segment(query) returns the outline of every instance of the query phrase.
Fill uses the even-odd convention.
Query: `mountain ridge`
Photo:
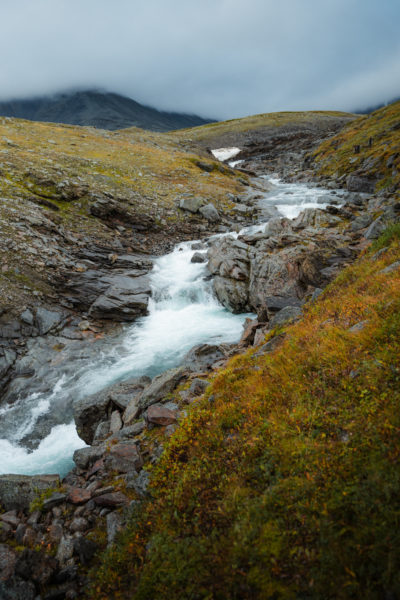
[[[215,121],[190,114],[163,111],[141,104],[130,98],[114,93],[95,90],[88,90],[24,99],[16,99],[0,102],[0,115],[8,117],[20,118],[35,121],[60,123],[94,127],[109,130],[117,130],[135,126],[153,131],[161,132],[207,124]]]

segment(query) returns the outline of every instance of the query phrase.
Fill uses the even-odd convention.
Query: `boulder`
[[[177,368],[171,369],[155,377],[150,385],[144,389],[140,399],[140,406],[144,408],[156,403],[163,399],[175,389],[178,385],[187,375],[187,369],[184,367],[179,367]]]
[[[164,426],[171,425],[177,421],[176,413],[171,410],[160,404],[154,404],[149,407],[146,414],[146,420],[150,423],[155,425]]]
[[[206,344],[201,344],[192,348],[185,356],[183,360],[186,367],[193,371],[198,372],[210,369],[216,362],[226,358],[228,355],[232,347],[227,344],[214,345]]]
[[[294,321],[300,317],[303,311],[298,307],[290,306],[286,306],[275,314],[272,318],[269,323],[269,328],[273,329],[274,328],[289,324],[289,323]]]
[[[204,199],[203,198],[195,197],[184,197],[186,198],[181,198],[179,202],[179,208],[186,211],[190,212],[194,214],[197,213],[204,203]]]
[[[116,278],[111,286],[93,302],[89,310],[89,316],[93,318],[102,319],[111,319],[114,321],[132,321],[143,315],[147,314],[148,310],[148,303],[151,292],[148,276],[144,275],[131,277],[127,276]]]
[[[379,237],[383,232],[387,226],[382,216],[380,216],[371,223],[364,235],[365,239],[375,239]]]
[[[60,483],[60,479],[59,475],[33,475],[35,476],[9,474],[11,475],[0,475],[0,504],[7,510],[27,510],[30,504],[40,493],[50,489],[59,487]]]
[[[226,308],[235,314],[250,311],[249,300],[248,281],[240,281],[230,278],[216,276],[213,281],[213,290],[220,303]]]
[[[349,175],[346,181],[347,189],[352,192],[373,193],[375,188],[375,182],[369,178],[363,176],[355,175]]]
[[[215,223],[220,222],[221,218],[217,210],[214,205],[211,203],[204,206],[199,209],[200,214],[208,221],[212,223]]]
[[[292,232],[291,223],[290,219],[284,218],[274,217],[268,221],[264,229],[263,233],[264,237],[270,237],[283,234],[284,233],[288,233]]]
[[[207,261],[205,254],[203,254],[199,252],[195,252],[192,257],[191,259],[191,263],[203,263]]]
[[[39,307],[36,312],[36,316],[35,320],[36,322],[36,326],[38,330],[40,335],[44,335],[60,324],[63,320],[65,316],[61,313],[56,311],[50,311],[42,307]]]
[[[75,400],[73,404],[74,417],[78,435],[88,444],[92,444],[98,425],[103,422],[107,422],[112,413],[115,406],[120,408],[129,403],[129,400],[141,393],[149,379],[138,377],[128,381],[116,384],[105,389],[99,393],[83,398]]]
[[[133,442],[126,441],[111,446],[109,453],[106,457],[105,462],[107,468],[118,473],[126,473],[134,470],[139,471],[143,465],[143,461],[138,451],[136,444]]]

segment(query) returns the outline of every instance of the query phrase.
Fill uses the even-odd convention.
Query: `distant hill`
[[[37,121],[72,124],[74,125],[91,126],[104,129],[115,130],[134,126],[149,130],[160,132],[203,125],[214,121],[204,119],[195,115],[159,111],[153,108],[141,104],[129,98],[113,93],[102,92],[91,90],[21,100],[17,99],[5,102],[0,102],[0,115]]]

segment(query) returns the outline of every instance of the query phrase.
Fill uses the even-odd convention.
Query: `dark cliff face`
[[[13,100],[0,103],[0,115],[38,121],[62,123],[85,126],[91,126],[111,130],[121,129],[134,126],[159,132],[201,125],[211,122],[195,115],[176,113],[163,112],[141,104],[129,98],[112,93],[104,93],[96,91],[83,91],[68,94],[21,100]]]

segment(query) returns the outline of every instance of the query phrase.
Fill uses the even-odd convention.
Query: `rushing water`
[[[76,356],[63,363],[61,359],[49,370],[44,369],[40,389],[22,397],[14,405],[0,408],[0,473],[66,473],[73,465],[71,458],[74,450],[85,445],[78,436],[71,420],[72,399],[93,394],[114,383],[138,375],[155,375],[180,363],[185,355],[193,346],[202,343],[236,342],[240,337],[245,315],[233,315],[221,306],[213,296],[211,282],[206,279],[207,269],[205,263],[192,263],[191,259],[195,251],[205,253],[207,247],[197,250],[195,241],[178,244],[173,252],[156,260],[151,274],[152,296],[149,306],[149,314],[125,329],[123,335],[103,346],[85,347],[83,351],[81,341]],[[325,208],[327,191],[296,184],[283,184],[279,180],[268,178],[274,191],[266,192],[259,206],[267,211],[276,206],[279,215],[294,219],[304,208],[313,207]],[[61,413],[60,424],[53,427],[34,451],[28,452],[20,443],[33,429],[38,420],[56,410]],[[242,230],[249,232],[261,231],[265,223]]]

